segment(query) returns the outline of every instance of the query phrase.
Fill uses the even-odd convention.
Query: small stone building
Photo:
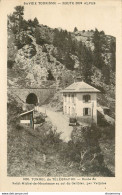
[[[34,115],[34,109],[27,111],[21,114],[20,115],[20,123],[28,125],[32,127],[33,129],[34,123],[33,117]]]
[[[75,116],[81,118],[83,122],[93,122],[97,123],[97,93],[100,92],[99,90],[82,81],[83,82],[75,82],[66,88],[62,91],[63,95],[63,113],[68,115],[71,116]]]

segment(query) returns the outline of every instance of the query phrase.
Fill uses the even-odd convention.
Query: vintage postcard
[[[122,130],[121,113],[122,105],[121,52],[122,37],[121,27],[122,17],[121,0],[117,0],[73,1],[68,1],[56,0],[52,1],[6,0],[0,0],[0,50],[1,55],[0,64],[0,93],[1,97],[0,112],[0,191],[18,191],[22,192],[43,191],[91,191],[120,192],[122,189],[122,146],[121,142],[122,136]]]

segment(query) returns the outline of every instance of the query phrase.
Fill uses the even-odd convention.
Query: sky
[[[84,5],[82,0],[82,5],[78,5],[74,4],[75,5],[61,5],[63,4],[57,5],[25,5],[24,8],[24,18],[28,20],[29,19],[34,19],[36,16],[40,24],[46,25],[53,28],[57,28],[60,27],[69,31],[73,31],[75,26],[76,27],[77,27],[79,31],[82,30],[91,30],[96,28],[100,31],[102,31],[103,30],[106,34],[115,36],[116,38],[117,32],[117,26],[116,28],[117,20],[117,15],[116,6],[113,4],[104,4],[98,3],[91,5]],[[15,5],[11,4],[9,7],[9,9],[8,13],[12,13],[14,9]],[[66,2],[71,2],[69,1],[68,1]]]

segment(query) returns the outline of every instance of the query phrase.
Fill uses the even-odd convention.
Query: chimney
[[[82,76],[77,76],[74,81],[75,82],[80,82],[84,80],[84,77]]]

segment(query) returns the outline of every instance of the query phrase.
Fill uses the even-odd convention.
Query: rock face
[[[94,49],[94,45],[92,40],[93,40],[94,31],[90,30],[92,31],[77,31],[72,35],[79,41],[81,41],[88,47],[93,51]]]
[[[85,61],[82,57],[80,62],[78,56],[78,55],[72,52],[68,45],[62,45],[62,48],[60,48],[54,44],[55,35],[56,29],[52,29],[46,26],[42,25],[31,26],[28,25],[27,29],[16,33],[12,32],[12,25],[9,20],[8,31],[8,87],[37,87],[48,87],[52,86],[58,89],[64,88],[74,82],[74,81],[78,74],[82,74],[83,69]],[[114,96],[115,84],[115,73],[112,69],[113,55],[110,47],[112,42],[115,42],[115,38],[107,35],[103,35],[105,41],[102,45],[102,56],[104,60],[105,65],[105,69],[109,66],[110,79],[110,83],[106,85],[103,79],[103,74],[101,70],[92,64],[91,73],[92,71],[91,84],[101,90],[105,89],[104,90],[105,94],[102,98],[100,97],[98,102],[103,105],[111,107],[114,112],[113,102],[115,98]],[[93,41],[94,31],[92,30],[90,31],[77,31],[70,34],[69,32],[71,41],[75,40],[80,41],[90,50],[93,55],[94,51],[94,45]],[[67,54],[69,58],[66,58],[69,67],[73,60],[74,66],[72,70],[67,68],[65,60],[64,64],[64,55]],[[62,56],[60,56],[63,47],[67,49],[65,53],[62,53]],[[62,30],[58,32],[62,32],[66,35],[69,33]],[[63,41],[64,37],[60,37],[60,41]],[[110,103],[112,105],[107,105]],[[110,100],[112,97],[112,101]],[[52,102],[53,105],[53,99]]]
[[[43,85],[45,80],[47,83],[52,84],[59,79],[63,70],[68,71],[64,68],[66,67],[58,61],[57,62],[56,58],[51,55],[52,50],[54,50],[55,49],[53,45],[50,45],[46,44],[43,46],[36,44],[36,41],[34,37],[30,35],[29,36],[32,40],[31,44],[27,44],[25,45],[20,49],[16,52],[12,59],[15,63],[13,67],[14,73],[16,73],[12,76],[14,77],[18,76],[16,80],[13,79],[15,78],[10,78],[8,75],[8,79],[9,85],[16,86],[18,83],[18,85],[26,87],[31,86],[31,87],[34,86],[38,87]],[[53,83],[48,80],[49,69],[55,80]],[[9,41],[8,44],[10,44],[9,49],[13,48],[12,52],[14,53],[15,52],[13,44]],[[11,59],[11,54],[8,50],[9,54],[9,58]],[[12,36],[12,33],[10,33],[9,38],[10,40],[10,36]],[[19,72],[19,75],[17,75],[17,72]],[[23,73],[24,75],[24,80],[23,77]]]

